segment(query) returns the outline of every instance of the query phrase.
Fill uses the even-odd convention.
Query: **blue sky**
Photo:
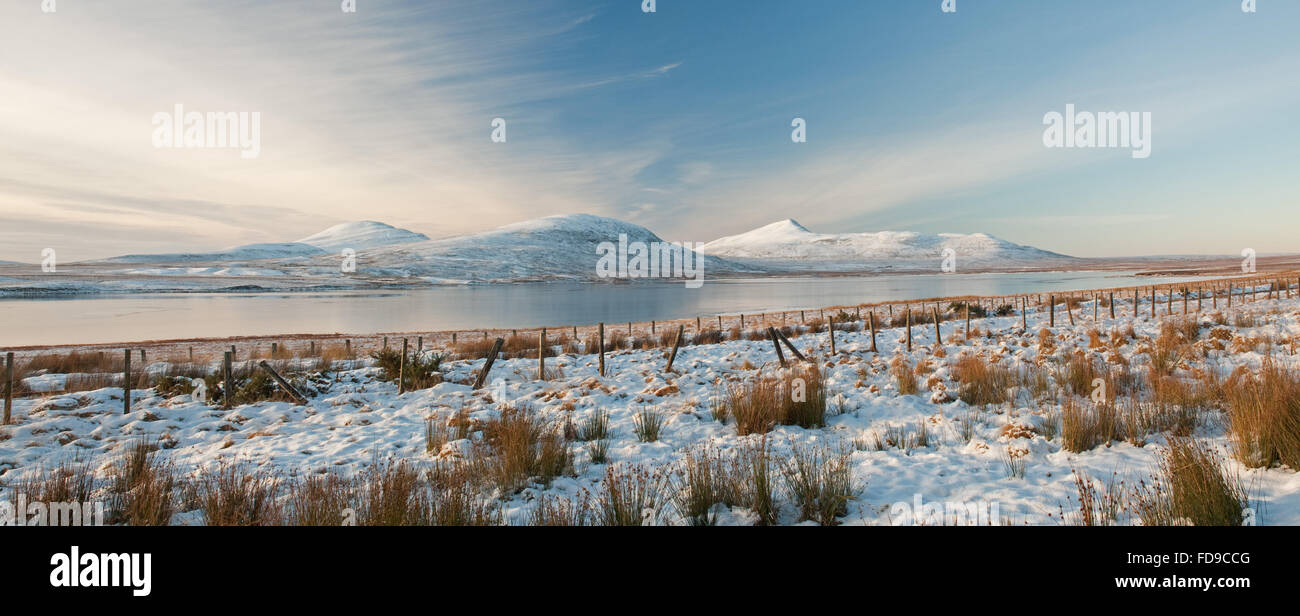
[[[142,0],[107,3],[59,2],[56,14],[41,14],[39,0],[14,0],[0,11],[0,259],[36,261],[42,246],[60,247],[61,260],[297,239],[341,220],[377,219],[436,236],[475,231],[541,215],[584,212],[631,220],[674,240],[706,241],[792,216],[814,231],[986,232],[1013,241],[1080,256],[1300,251],[1296,182],[1300,129],[1292,111],[1300,100],[1300,2],[1259,0],[1257,14],[1242,13],[1239,0],[997,0],[957,0],[957,13],[941,13],[940,0],[748,2],[658,0],[655,14],[642,13],[640,0],[532,2],[358,0],[355,15],[328,1],[222,2]],[[150,116],[177,103],[199,111],[258,111],[262,118],[261,156],[249,161],[230,150],[156,149],[150,144]],[[1042,116],[1071,103],[1081,110],[1151,112],[1152,156],[1139,160],[1120,149],[1047,149],[1042,144]],[[792,118],[808,121],[808,143],[790,142]],[[490,121],[506,118],[509,141],[492,144]]]

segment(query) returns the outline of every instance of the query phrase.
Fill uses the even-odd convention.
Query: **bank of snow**
[[[564,376],[548,382],[534,381],[535,359],[498,360],[492,370],[493,385],[477,392],[468,386],[483,361],[452,361],[445,365],[447,381],[430,389],[398,394],[393,383],[378,381],[375,368],[341,362],[319,382],[306,406],[269,401],[225,410],[184,396],[162,397],[149,390],[136,392],[131,412],[122,414],[120,388],[26,398],[15,401],[16,424],[0,428],[0,499],[7,499],[11,487],[38,468],[51,468],[65,460],[90,461],[103,479],[129,444],[143,438],[158,439],[165,446],[158,454],[183,471],[237,462],[288,476],[331,470],[356,474],[376,457],[429,464],[435,456],[425,453],[425,419],[443,423],[462,410],[477,424],[499,415],[504,404],[530,407],[552,425],[579,424],[602,408],[610,413],[609,463],[593,463],[588,446],[575,444],[577,475],[502,497],[507,523],[522,523],[543,494],[570,498],[596,489],[608,465],[647,465],[672,473],[686,453],[706,446],[731,452],[762,437],[737,437],[734,421],[718,421],[709,413],[713,400],[725,387],[778,371],[770,342],[745,340],[681,348],[672,374],[664,374],[665,350],[615,351],[607,355],[608,375],[601,377],[594,355],[560,355],[546,361]],[[880,329],[876,354],[868,331],[836,332],[838,354],[830,356],[826,334],[797,334],[793,343],[824,366],[832,413],[825,428],[778,427],[765,437],[779,464],[785,464],[796,446],[849,450],[856,492],[843,524],[890,524],[892,504],[996,502],[1007,521],[1016,524],[1058,524],[1060,512],[1078,510],[1074,472],[1083,471],[1100,480],[1118,473],[1131,484],[1152,472],[1166,441],[1156,433],[1139,446],[1118,440],[1079,454],[1063,450],[1060,438],[1045,439],[1041,427],[1059,407],[1023,394],[1012,404],[976,409],[950,396],[956,389],[951,364],[965,352],[1016,369],[1058,362],[1074,353],[1095,354],[1088,347],[1088,330],[1133,326],[1138,339],[1124,344],[1118,353],[1138,372],[1151,362],[1139,339],[1157,335],[1158,323],[1145,317],[1105,319],[1056,328],[1051,355],[1036,344],[1038,325],[1023,333],[1019,317],[975,319],[974,326],[993,333],[957,346],[951,339],[961,324],[944,323],[944,356],[935,355],[932,327],[914,328],[914,351],[908,352],[903,329]],[[1246,469],[1233,460],[1221,415],[1214,409],[1205,413],[1194,433],[1224,455],[1229,471],[1240,473],[1263,524],[1300,524],[1300,479],[1293,468]],[[1300,335],[1300,300],[1254,303],[1241,310],[1254,312],[1258,325],[1237,329],[1240,335],[1283,339]],[[1266,356],[1257,350],[1235,353],[1209,349],[1204,367],[1224,376],[1241,366],[1257,371]],[[900,395],[888,366],[894,358],[928,366],[920,395]],[[924,425],[930,437],[926,445],[878,450],[862,445],[899,428],[915,433]],[[659,411],[667,418],[658,442],[640,442],[634,432],[637,413]],[[1010,451],[1024,457],[1024,478],[1009,477],[1003,461]],[[797,512],[788,495],[778,491],[782,523],[797,523]],[[453,459],[467,450],[467,441],[452,441],[435,455]],[[1300,367],[1297,356],[1275,353],[1272,359],[1290,368]],[[654,518],[659,523],[682,523],[669,506]],[[723,516],[722,521],[739,523],[753,518],[742,511]],[[966,418],[971,418],[970,439],[962,437]],[[1188,379],[1199,364],[1177,370]],[[159,373],[167,366],[155,363],[143,369]],[[193,511],[176,521],[195,521]],[[1210,326],[1208,313],[1195,317]]]

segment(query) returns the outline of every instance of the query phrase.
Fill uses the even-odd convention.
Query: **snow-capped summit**
[[[358,267],[368,273],[391,276],[419,276],[438,279],[494,281],[517,280],[596,279],[596,264],[600,254],[596,248],[603,242],[618,243],[622,234],[630,242],[663,242],[661,238],[645,227],[616,219],[586,214],[566,214],[549,216],[506,225],[489,231],[375,250],[365,254]],[[741,269],[721,259],[702,256],[706,273]]]
[[[873,233],[848,233],[828,234],[811,232],[793,219],[786,219],[737,235],[724,237],[705,244],[699,251],[715,256],[762,262],[773,265],[785,264],[799,269],[816,268],[830,269],[865,268],[883,264],[911,266],[916,263],[938,261],[946,249],[952,249],[958,261],[982,266],[1018,268],[1033,265],[1040,265],[1045,261],[1069,260],[1068,256],[1008,242],[983,233],[964,234],[885,231]]]
[[[338,224],[313,235],[297,240],[297,243],[310,245],[328,251],[334,251],[346,248],[360,250],[429,240],[428,236],[375,221],[358,221]]]

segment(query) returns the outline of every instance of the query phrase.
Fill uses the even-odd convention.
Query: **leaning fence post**
[[[478,374],[474,383],[472,389],[476,390],[481,388],[484,384],[498,353],[504,343],[504,338],[496,338],[483,366]]]
[[[809,361],[785,335],[784,333],[779,330],[773,329],[777,336],[785,345],[792,354],[801,361]]]
[[[665,370],[665,372],[672,372],[672,367],[676,357],[681,343],[684,327],[683,325],[679,325],[674,341],[672,350],[671,350]]]
[[[275,371],[265,360],[261,360],[258,365],[265,370],[279,386],[299,404],[306,404],[307,399]]]
[[[769,326],[768,331],[769,336],[772,341],[776,353],[781,366],[785,368],[787,364],[782,351],[775,328]]]
[[[936,337],[936,348],[941,345],[942,345],[940,329],[940,323],[937,305],[932,307],[932,312]]]
[[[6,352],[6,359],[5,382],[5,394],[3,414],[3,424],[10,424],[12,408],[14,352]]]
[[[602,321],[598,326],[598,341],[599,363],[599,375],[603,377],[606,373],[605,358],[605,346],[604,342],[605,338],[604,333],[604,324]]]

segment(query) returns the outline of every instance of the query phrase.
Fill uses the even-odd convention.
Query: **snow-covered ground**
[[[712,401],[728,385],[778,371],[771,343],[765,340],[682,347],[671,374],[663,373],[666,350],[617,351],[608,355],[608,376],[600,377],[595,355],[563,355],[548,359],[548,368],[560,368],[564,377],[545,382],[532,380],[536,359],[497,360],[492,372],[493,385],[474,392],[469,385],[483,360],[448,362],[443,368],[447,383],[399,395],[394,384],[377,380],[377,367],[340,364],[306,405],[266,402],[224,410],[183,395],[169,398],[138,390],[130,413],[123,414],[120,388],[23,398],[15,402],[15,424],[0,429],[0,482],[9,487],[37,468],[73,459],[91,462],[103,477],[129,444],[149,436],[165,444],[160,454],[181,469],[212,468],[226,462],[241,462],[286,476],[329,469],[355,474],[378,457],[428,463],[433,457],[457,457],[467,450],[466,441],[450,441],[436,456],[425,452],[425,419],[445,422],[462,409],[478,422],[497,416],[503,404],[531,407],[556,426],[569,419],[576,425],[602,408],[609,412],[612,433],[607,464],[652,466],[670,474],[686,453],[705,447],[732,452],[761,437],[738,437],[734,419],[722,423],[711,416]],[[873,353],[868,331],[836,332],[836,355],[830,356],[826,333],[797,335],[792,341],[825,367],[831,415],[825,428],[777,427],[765,437],[779,465],[797,448],[811,445],[850,451],[855,494],[842,524],[890,525],[898,503],[998,503],[1002,517],[1014,524],[1058,524],[1060,513],[1077,511],[1075,469],[1102,480],[1118,475],[1132,482],[1149,477],[1167,440],[1154,434],[1141,447],[1120,440],[1079,454],[1063,450],[1059,435],[1050,440],[1037,429],[1055,408],[1056,393],[1035,399],[1023,390],[1012,404],[975,410],[957,399],[951,365],[966,353],[1016,368],[1054,365],[1078,351],[1103,362],[1106,350],[1088,350],[1088,330],[1133,327],[1136,334],[1118,352],[1137,371],[1151,363],[1141,341],[1157,336],[1159,319],[1123,317],[1093,323],[1087,303],[1073,327],[1059,315],[1051,355],[1039,349],[1040,315],[1031,315],[1030,332],[1020,332],[1020,316],[974,320],[973,327],[991,334],[954,344],[961,321],[944,323],[942,353],[935,354],[933,325],[914,326],[914,350],[906,352],[903,328],[879,330],[879,353]],[[1259,524],[1300,524],[1300,475],[1290,468],[1248,469],[1233,461],[1220,411],[1203,412],[1195,434],[1223,453],[1227,466],[1247,484]],[[503,499],[506,522],[522,524],[542,493],[573,498],[585,490],[595,491],[607,466],[591,462],[589,445],[574,443],[577,476],[558,478],[548,489],[536,484],[515,495],[484,495]],[[1235,330],[1234,334],[1280,342],[1300,335],[1300,298],[1234,306],[1233,312],[1254,313],[1258,324]],[[1263,348],[1238,352],[1208,348],[1206,357],[1182,364],[1176,374],[1188,377],[1193,369],[1210,369],[1224,377],[1239,365],[1256,370],[1265,357]],[[897,356],[922,369],[920,394],[900,396],[888,366]],[[915,430],[924,423],[930,443],[907,448],[863,446],[892,429]],[[641,442],[634,433],[635,415],[650,409],[667,418],[658,442]],[[778,489],[782,523],[797,523],[797,513],[788,496]],[[1300,360],[1279,343],[1272,357],[1289,368],[1300,368]],[[1004,460],[1010,455],[1023,456],[1024,478],[1009,476]],[[754,518],[748,511],[732,510],[720,516],[723,523],[746,523]],[[661,524],[683,522],[670,506],[657,518]],[[971,439],[962,438],[961,423],[976,412]],[[193,523],[202,518],[192,512],[178,514],[173,523]],[[1212,310],[1200,314],[1202,340],[1209,330]],[[151,364],[148,370],[162,371],[166,364]]]

